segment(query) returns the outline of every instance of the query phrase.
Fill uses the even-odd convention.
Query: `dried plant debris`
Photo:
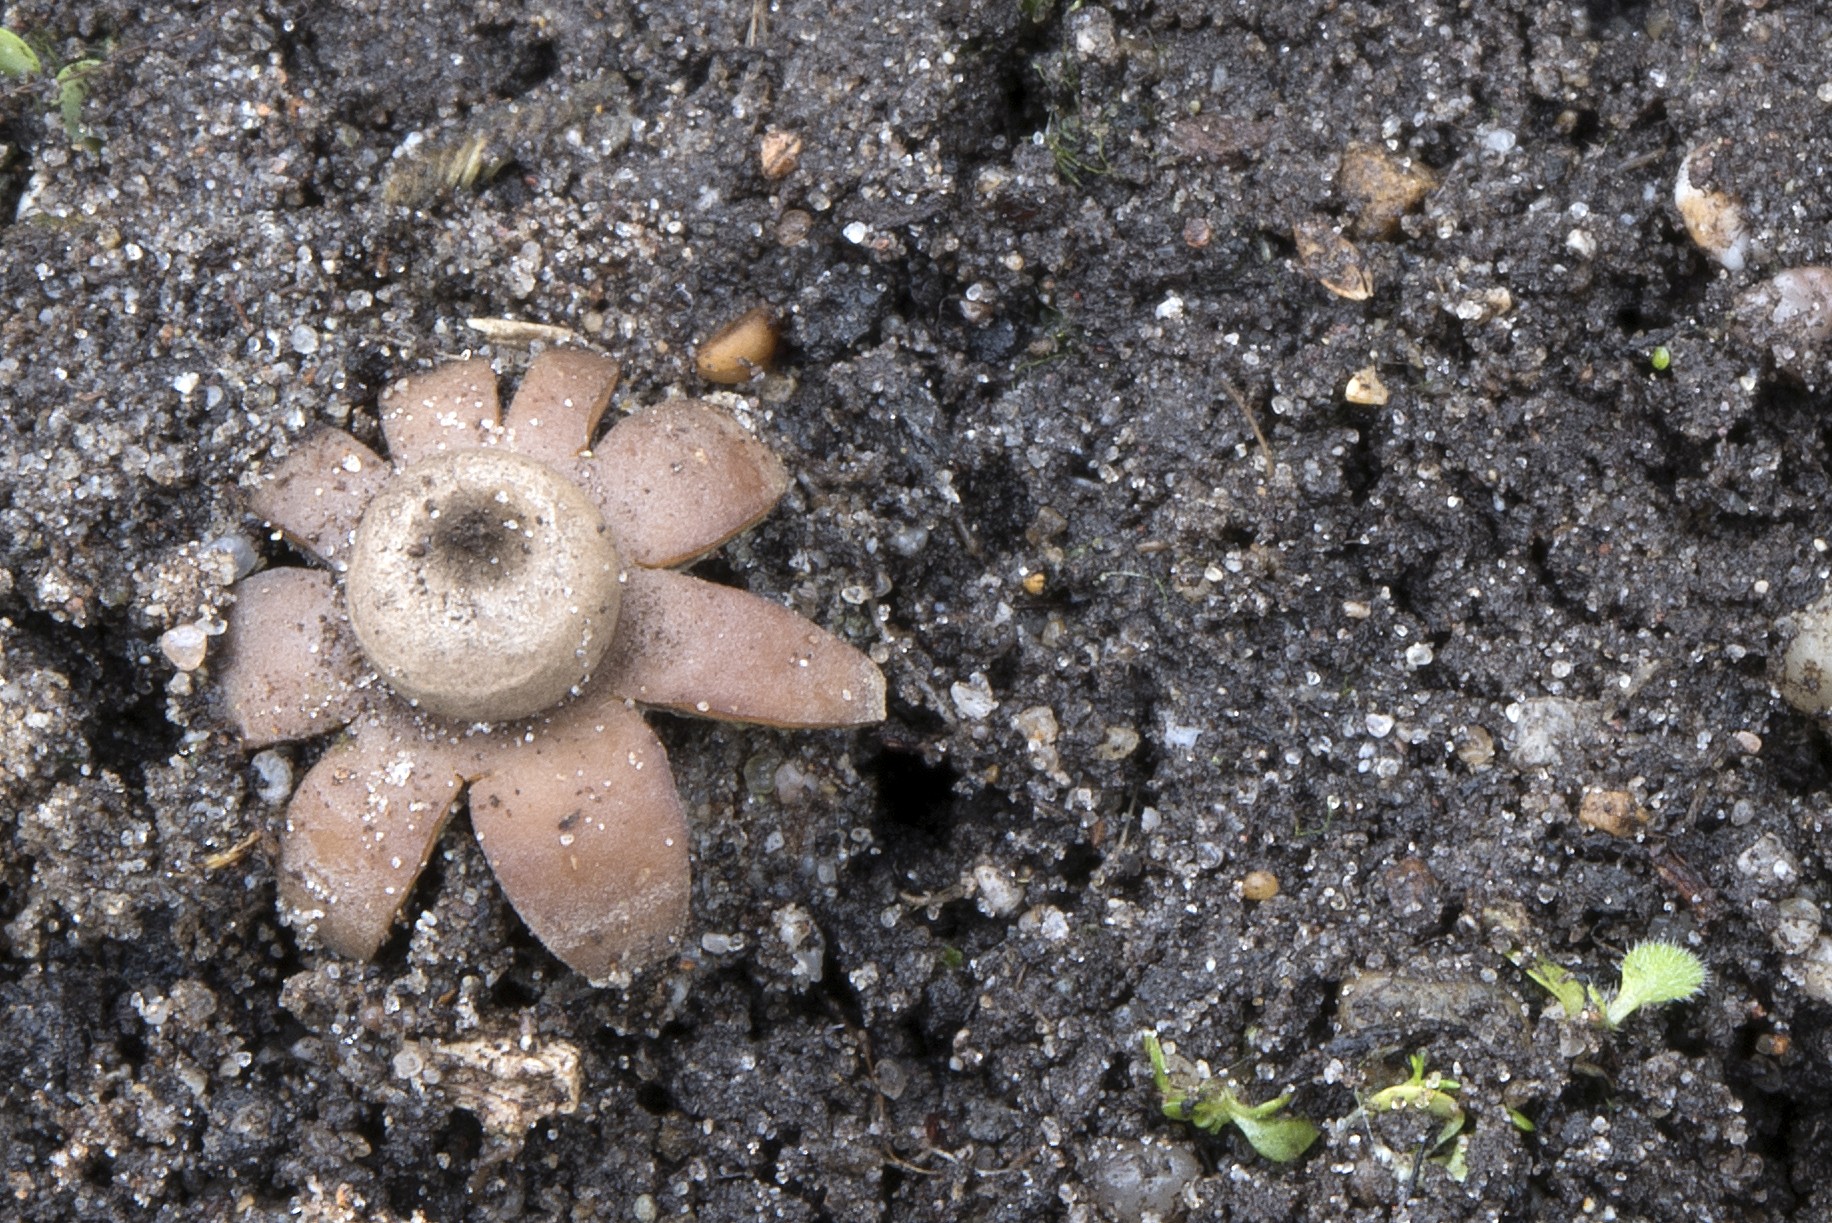
[[[401,147],[382,187],[383,202],[410,208],[426,208],[439,199],[486,184],[525,148],[573,126],[589,121],[601,129],[601,137],[615,149],[628,142],[632,125],[627,111],[628,88],[620,74],[606,73],[588,83],[575,86],[562,95],[533,102],[503,102],[471,114],[463,131],[427,140],[417,135]]]

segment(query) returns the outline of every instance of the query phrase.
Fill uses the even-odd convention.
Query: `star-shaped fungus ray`
[[[626,559],[648,568],[680,565],[719,546],[764,518],[788,488],[788,474],[773,452],[729,416],[699,401],[672,400],[623,418],[604,436],[575,472],[618,538]]]
[[[538,355],[531,364],[510,405],[504,421],[504,444],[519,453],[563,468],[588,448],[620,377],[619,363],[605,356],[577,349],[554,349]]]
[[[489,362],[479,357],[450,363],[397,382],[383,393],[379,402],[380,419],[392,462],[398,470],[429,456],[450,450],[472,448],[487,444],[499,427],[499,399],[496,377]]]
[[[632,569],[627,575],[616,635],[601,669],[601,683],[633,701],[698,716],[786,727],[845,727],[880,721],[885,717],[885,683],[881,672],[865,655],[792,611],[748,593],[666,570]]]
[[[388,480],[389,467],[367,447],[342,430],[320,428],[297,442],[279,468],[248,493],[248,509],[279,529],[288,542],[339,570],[365,506]]]
[[[346,736],[333,744],[307,773],[288,806],[279,867],[280,904],[295,928],[340,954],[369,959],[379,948],[426,861],[462,788],[467,757],[459,740],[445,728],[421,724],[403,704],[392,703],[355,718]]]
[[[530,719],[523,735],[494,737],[479,745],[478,766],[485,771],[472,782],[469,802],[473,828],[509,900],[533,932],[560,959],[593,982],[655,961],[675,947],[688,916],[691,882],[686,825],[663,747],[640,716],[612,694],[596,693],[566,705],[549,717]]]
[[[220,669],[225,711],[246,746],[257,747],[315,736],[340,728],[356,716],[368,699],[368,671],[351,637],[331,575],[319,570],[279,568],[252,575],[238,583],[238,597],[227,616],[228,654]]]

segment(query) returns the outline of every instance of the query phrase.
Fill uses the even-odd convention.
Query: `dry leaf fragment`
[[[1372,272],[1360,250],[1342,234],[1339,228],[1324,220],[1311,220],[1294,226],[1293,235],[1303,271],[1335,295],[1351,301],[1367,300],[1375,291]]]
[[[1351,376],[1345,389],[1345,397],[1349,403],[1368,406],[1383,406],[1389,401],[1389,394],[1373,365],[1369,365]]]

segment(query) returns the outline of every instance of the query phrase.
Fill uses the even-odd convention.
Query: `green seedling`
[[[57,88],[57,102],[66,134],[73,145],[95,152],[101,148],[101,139],[82,121],[82,106],[88,94],[87,78],[102,65],[100,60],[89,58],[79,59],[63,65],[50,73],[40,55],[22,38],[12,30],[0,28],[0,77],[19,80],[29,80],[50,74]]]
[[[1461,1086],[1459,1081],[1435,1071],[1427,1072],[1427,1056],[1422,1051],[1412,1055],[1409,1060],[1411,1073],[1408,1079],[1376,1092],[1368,1099],[1365,1107],[1371,1112],[1390,1112],[1408,1109],[1425,1113],[1442,1123],[1427,1149],[1429,1155],[1435,1153],[1457,1138],[1466,1125],[1466,1114],[1455,1096]]]
[[[17,79],[35,75],[42,71],[42,65],[38,56],[26,42],[10,29],[0,28],[0,76]]]
[[[57,72],[55,79],[58,89],[58,104],[65,132],[72,144],[96,153],[101,149],[102,140],[82,119],[81,111],[88,94],[87,77],[101,67],[101,60],[85,58],[66,65]]]
[[[1101,123],[1089,124],[1074,115],[1053,116],[1042,135],[1042,143],[1052,154],[1059,178],[1070,187],[1080,187],[1084,176],[1105,177],[1114,173],[1105,150],[1106,125]]]
[[[1365,1120],[1381,1114],[1409,1111],[1425,1114],[1439,1123],[1437,1130],[1422,1141],[1409,1163],[1374,1136],[1370,1124],[1369,1135],[1377,1155],[1396,1169],[1403,1182],[1414,1182],[1424,1161],[1439,1165],[1455,1181],[1460,1183],[1468,1176],[1466,1114],[1457,1098],[1461,1083],[1436,1071],[1427,1071],[1427,1057],[1422,1051],[1409,1057],[1410,1076],[1401,1082],[1379,1090],[1361,1101],[1361,1113]]]
[[[1650,356],[1650,365],[1657,372],[1667,371],[1671,363],[1671,351],[1664,345],[1655,347]]]
[[[1585,1018],[1613,1031],[1635,1012],[1644,1007],[1689,999],[1701,991],[1707,972],[1700,957],[1672,943],[1648,940],[1634,945],[1621,960],[1619,987],[1608,995],[1593,985],[1583,984],[1563,968],[1542,957],[1526,974],[1553,995],[1568,1019]]]
[[[1247,1105],[1219,1080],[1174,1081],[1169,1073],[1164,1053],[1154,1033],[1144,1033],[1144,1047],[1152,1066],[1154,1084],[1160,1096],[1162,1113],[1169,1119],[1186,1122],[1205,1132],[1215,1133],[1232,1124],[1261,1156],[1280,1163],[1295,1161],[1313,1144],[1320,1132],[1315,1125],[1299,1117],[1279,1115],[1292,1098],[1289,1093],[1258,1105]]]

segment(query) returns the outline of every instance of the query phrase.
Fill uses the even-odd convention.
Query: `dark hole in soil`
[[[1060,868],[1064,883],[1078,892],[1087,886],[1094,872],[1104,860],[1104,854],[1085,842],[1069,846],[1064,853]]]
[[[878,757],[872,772],[885,820],[881,833],[893,864],[908,856],[927,857],[944,847],[957,820],[955,788],[960,776],[949,763],[928,764],[918,755],[886,751]]]
[[[656,1082],[643,1082],[637,1086],[634,1094],[637,1105],[649,1114],[659,1116],[666,1115],[673,1107],[671,1098],[666,1089]]]

